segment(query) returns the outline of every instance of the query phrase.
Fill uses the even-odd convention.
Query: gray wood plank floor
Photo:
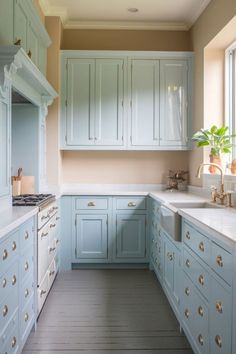
[[[76,354],[80,353],[87,354],[127,354],[131,353],[146,354],[193,354],[187,340],[184,335],[179,333],[179,325],[154,274],[148,270],[74,270],[59,274],[50,293],[47,301],[39,318],[37,331],[31,334],[24,348],[23,354]]]

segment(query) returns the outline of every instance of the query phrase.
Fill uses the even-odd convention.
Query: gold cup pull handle
[[[32,53],[30,49],[27,54],[30,59],[32,58]]]
[[[136,207],[136,203],[132,202],[129,202],[128,205],[128,207]]]
[[[27,322],[29,318],[29,314],[27,312],[24,317],[25,322]]]
[[[26,272],[29,268],[29,263],[26,261],[24,268]]]
[[[8,307],[6,304],[3,308],[3,317],[7,317],[6,316],[8,313]]]
[[[26,241],[29,237],[29,234],[27,230],[25,233],[24,239],[25,238]]]
[[[188,258],[185,263],[188,268],[190,267],[190,260]]]
[[[41,290],[40,294],[40,298],[41,297],[48,292],[45,290]]]
[[[198,337],[198,343],[199,341],[200,345],[203,345],[204,344],[204,340],[202,335],[200,333]]]
[[[190,232],[188,230],[186,233],[186,237],[189,241],[190,239]]]
[[[186,308],[184,313],[186,318],[189,318],[189,313],[190,315],[188,308],[187,310]]]
[[[16,275],[13,275],[12,280],[12,285],[15,285],[17,281]]]
[[[90,207],[95,207],[97,205],[93,202],[89,202],[88,205]]]
[[[199,306],[198,309],[198,313],[202,318],[204,313],[202,306]]]
[[[198,279],[199,282],[203,287],[204,283],[204,276],[202,275],[200,275]]]
[[[202,242],[200,242],[199,245],[199,250],[203,252],[205,251],[204,243]]]
[[[4,288],[5,288],[7,284],[7,279],[5,277],[2,282],[3,289]]]

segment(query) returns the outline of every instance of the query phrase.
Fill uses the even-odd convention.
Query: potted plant
[[[210,146],[210,161],[217,164],[221,166],[222,164],[221,158],[222,154],[227,154],[231,152],[232,145],[232,138],[236,136],[236,134],[229,135],[227,126],[218,127],[214,125],[209,129],[201,129],[194,134],[192,138],[193,141],[196,142],[197,147],[203,147]],[[216,173],[214,166],[210,166],[209,169],[210,173]]]

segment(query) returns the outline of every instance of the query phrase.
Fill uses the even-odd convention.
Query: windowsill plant
[[[233,146],[232,142],[232,138],[236,137],[236,134],[229,135],[227,126],[218,127],[214,125],[209,129],[201,129],[193,135],[192,140],[195,142],[197,147],[210,147],[210,161],[219,165],[222,166],[222,156],[225,154],[230,154],[232,146]],[[217,169],[213,166],[209,166],[209,173],[217,173]]]

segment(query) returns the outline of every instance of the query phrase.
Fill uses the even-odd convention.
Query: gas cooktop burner
[[[39,206],[41,207],[55,200],[55,196],[51,194],[23,194],[21,195],[12,197],[12,202],[13,206]]]

